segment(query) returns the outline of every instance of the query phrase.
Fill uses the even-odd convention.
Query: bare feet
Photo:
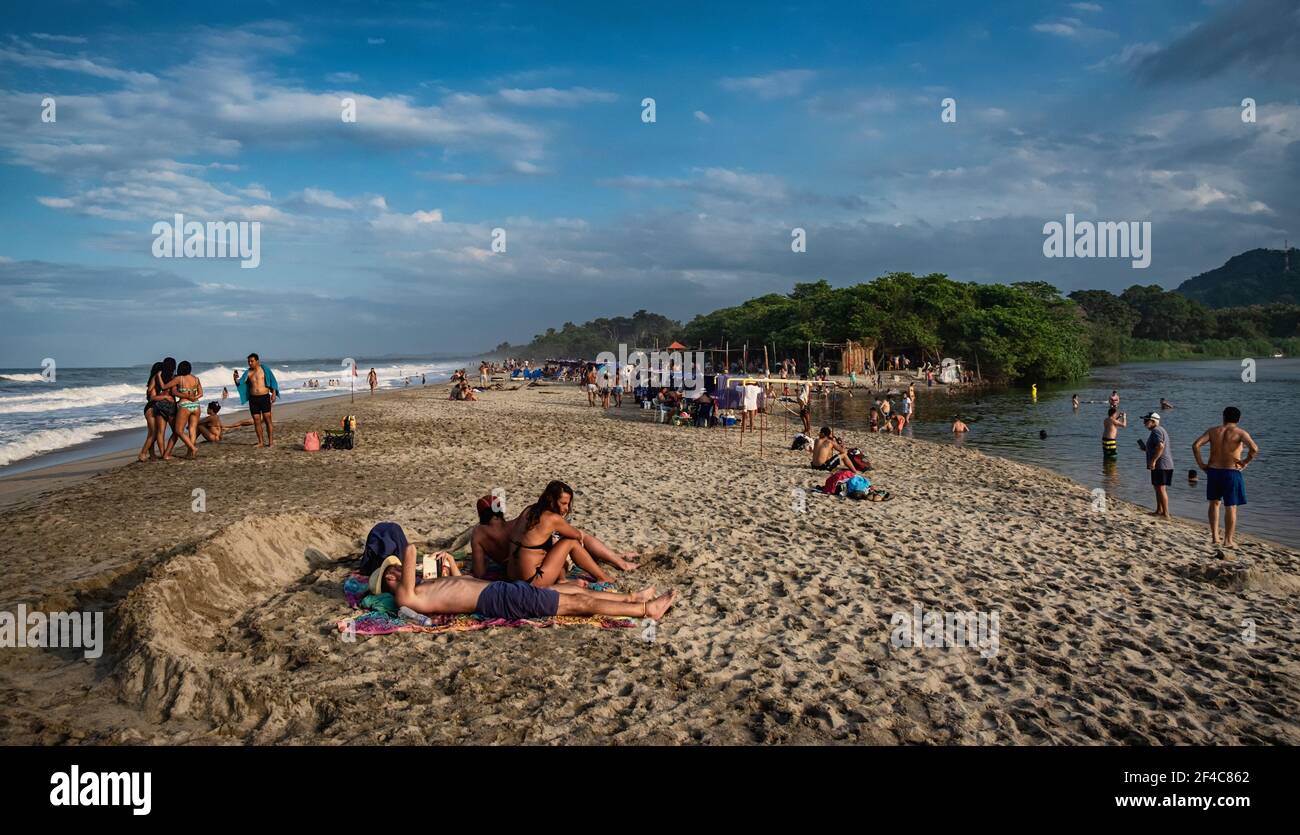
[[[676,594],[674,589],[653,599],[645,604],[645,616],[656,621],[661,619],[670,607]]]
[[[615,554],[616,561],[612,564],[621,571],[631,571],[639,568],[639,563],[630,560],[639,556],[634,552],[627,552],[620,554]]]
[[[652,600],[657,596],[657,592],[654,586],[651,586],[629,595],[630,602],[639,602]]]

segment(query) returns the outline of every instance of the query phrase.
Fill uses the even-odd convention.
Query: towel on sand
[[[636,625],[636,618],[597,616],[562,616],[533,620],[488,619],[477,615],[431,615],[433,625],[425,626],[400,617],[394,596],[388,593],[373,595],[369,593],[368,576],[355,572],[344,580],[343,589],[349,606],[363,611],[338,621],[337,627],[340,632],[369,635],[380,635],[398,632],[423,632],[430,633],[470,631],[493,627],[537,627],[587,625],[603,628],[629,628]],[[590,576],[576,570],[569,573],[568,578],[588,580],[591,590],[604,591],[612,590],[614,584],[593,582]],[[463,556],[457,553],[458,563]]]

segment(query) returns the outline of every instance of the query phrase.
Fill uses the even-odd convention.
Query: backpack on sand
[[[304,440],[303,447],[304,451],[318,451],[322,448],[318,433],[314,431],[306,432]]]

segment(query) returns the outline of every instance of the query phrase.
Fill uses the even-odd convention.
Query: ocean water
[[[138,445],[144,441],[143,409],[150,365],[120,368],[58,368],[54,382],[46,382],[38,369],[0,369],[0,476],[20,465],[24,469],[41,464],[41,457],[80,448],[119,430],[139,429]],[[281,388],[281,404],[347,393],[351,380],[337,358],[269,363]],[[467,359],[390,358],[372,361],[358,359],[357,391],[367,390],[366,375],[373,365],[381,388],[402,387],[408,378],[416,386],[422,373],[429,383],[445,381],[454,370],[478,363]],[[246,362],[236,361],[224,363],[194,363],[204,389],[203,403],[213,399],[222,403],[222,417],[247,412],[247,406],[240,406],[232,372],[246,369]],[[320,380],[320,389],[305,386],[310,379]],[[338,380],[338,387],[327,386],[329,379]],[[228,390],[228,397],[222,400],[223,386]]]
[[[917,416],[909,432],[916,437],[979,448],[987,453],[1049,468],[1091,488],[1102,488],[1107,494],[1154,508],[1154,493],[1138,442],[1149,434],[1138,419],[1167,399],[1176,408],[1162,412],[1163,424],[1170,436],[1176,477],[1169,491],[1171,513],[1204,523],[1206,516],[1205,474],[1191,487],[1186,473],[1196,466],[1190,445],[1207,428],[1221,424],[1223,407],[1236,406],[1244,413],[1240,424],[1262,449],[1259,457],[1245,472],[1248,504],[1238,512],[1241,531],[1300,548],[1300,438],[1293,418],[1300,403],[1300,359],[1256,359],[1256,382],[1243,382],[1241,361],[1214,361],[1135,363],[1095,369],[1088,380],[1074,384],[1039,386],[1037,402],[1027,387],[968,394],[920,396]],[[851,435],[865,430],[873,397],[860,389],[853,398],[837,395],[814,414],[817,424],[828,414],[837,431],[845,427]],[[1100,439],[1111,390],[1117,389],[1130,426],[1119,433],[1119,460],[1109,463],[1102,460]],[[959,412],[972,431],[962,438],[950,432],[952,417]],[[1071,407],[1071,394],[1078,394],[1083,405],[1076,413]],[[887,387],[906,389],[906,385],[886,382]]]

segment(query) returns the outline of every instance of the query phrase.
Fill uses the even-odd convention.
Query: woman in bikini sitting
[[[599,582],[609,582],[611,578],[598,567],[597,560],[609,563],[622,571],[634,570],[638,565],[627,560],[636,554],[616,554],[593,536],[571,526],[565,520],[572,507],[573,489],[563,482],[551,480],[540,497],[513,521],[510,532],[510,552],[507,564],[507,577],[512,580],[525,580],[535,586],[548,587],[563,581],[566,558],[571,557],[577,566],[590,574]]]

